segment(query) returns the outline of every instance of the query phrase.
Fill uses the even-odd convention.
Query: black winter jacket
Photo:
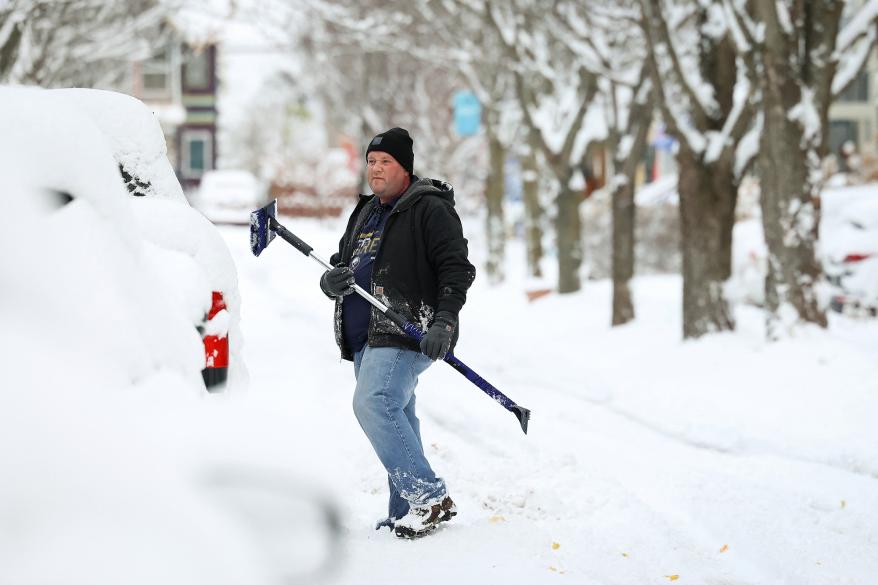
[[[463,236],[461,222],[454,208],[454,193],[451,186],[441,181],[413,177],[414,181],[397,202],[387,220],[380,245],[373,263],[371,294],[425,332],[439,311],[446,311],[456,318],[466,299],[466,293],[475,278],[475,268],[468,260],[467,240]],[[372,306],[367,343],[373,347],[399,347],[420,351],[419,344]],[[329,261],[335,266],[350,265],[356,234],[379,200],[376,195],[362,195],[349,219],[346,230],[339,243],[339,248]],[[342,322],[342,299],[337,297],[335,311],[335,336],[343,359],[353,360],[353,353],[345,344]],[[452,346],[457,342],[459,326],[455,330]]]

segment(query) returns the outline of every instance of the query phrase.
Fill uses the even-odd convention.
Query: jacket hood
[[[400,209],[407,208],[423,196],[437,196],[444,200],[453,207],[454,205],[454,191],[452,186],[448,183],[440,180],[425,178],[423,179],[413,176],[414,181],[403,194],[396,207]]]

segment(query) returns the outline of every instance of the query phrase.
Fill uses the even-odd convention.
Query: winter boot
[[[457,508],[450,497],[446,496],[439,502],[421,506],[411,505],[409,511],[406,515],[395,522],[394,531],[396,536],[402,538],[417,538],[430,533],[442,522],[447,521],[457,515]]]

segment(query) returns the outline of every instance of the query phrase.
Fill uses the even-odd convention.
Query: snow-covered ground
[[[432,583],[462,582],[545,583],[561,578],[578,583],[707,583],[872,584],[878,577],[878,436],[874,419],[878,411],[878,323],[833,316],[830,331],[802,329],[796,338],[773,344],[764,342],[762,316],[756,309],[740,308],[738,331],[693,342],[681,342],[680,279],[668,276],[637,279],[634,286],[638,320],[614,331],[609,326],[610,288],[607,282],[587,283],[582,293],[526,303],[521,248],[512,244],[509,282],[494,289],[478,278],[461,317],[462,335],[457,355],[533,414],[529,435],[522,435],[514,418],[443,363],[423,374],[418,393],[425,446],[435,468],[446,479],[462,513],[439,533],[417,542],[398,542],[386,531],[374,532],[371,524],[385,512],[385,476],[350,411],[353,379],[351,364],[339,361],[331,333],[331,304],[315,286],[321,269],[279,240],[258,259],[248,256],[246,229],[222,229],[237,261],[244,305],[245,351],[253,382],[247,395],[228,396],[218,410],[243,435],[258,427],[263,440],[248,442],[254,457],[290,466],[297,474],[333,493],[343,512],[343,551],[339,583],[407,582]],[[328,256],[342,226],[290,219],[286,225]]]
[[[737,332],[681,342],[680,279],[673,276],[637,278],[634,283],[637,321],[611,330],[609,283],[587,281],[581,293],[526,302],[523,248],[511,242],[508,282],[495,288],[478,278],[461,316],[462,333],[457,355],[513,399],[534,411],[528,436],[523,435],[515,419],[448,366],[436,363],[422,376],[417,400],[426,450],[460,508],[459,517],[430,537],[409,543],[372,528],[386,507],[386,477],[351,412],[353,366],[339,360],[331,329],[332,304],[318,289],[320,267],[277,238],[258,259],[251,256],[247,227],[220,227],[237,265],[249,386],[199,398],[154,374],[147,385],[117,379],[101,356],[81,356],[62,339],[40,340],[39,328],[15,322],[26,335],[0,347],[31,359],[13,370],[34,375],[5,378],[0,426],[0,583],[345,583],[469,583],[708,584],[873,585],[878,577],[878,322],[831,315],[830,330],[801,329],[794,338],[767,345],[758,309],[739,307]],[[327,258],[343,228],[338,221],[281,220]],[[326,501],[341,514],[338,549],[322,516]],[[480,221],[464,218],[476,263],[481,265]],[[333,569],[319,577],[304,573],[328,553]]]

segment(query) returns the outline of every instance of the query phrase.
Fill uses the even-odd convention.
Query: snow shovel
[[[251,213],[250,228],[251,250],[257,257],[271,242],[278,235],[306,256],[313,259],[327,270],[332,269],[332,265],[313,253],[313,248],[284,227],[276,220],[277,200]],[[515,415],[524,433],[526,434],[531,410],[518,405],[449,352],[443,360],[450,365],[503,407]],[[386,306],[357,284],[353,285],[355,292],[380,311],[408,335],[418,341],[422,339],[424,333],[397,313]]]

